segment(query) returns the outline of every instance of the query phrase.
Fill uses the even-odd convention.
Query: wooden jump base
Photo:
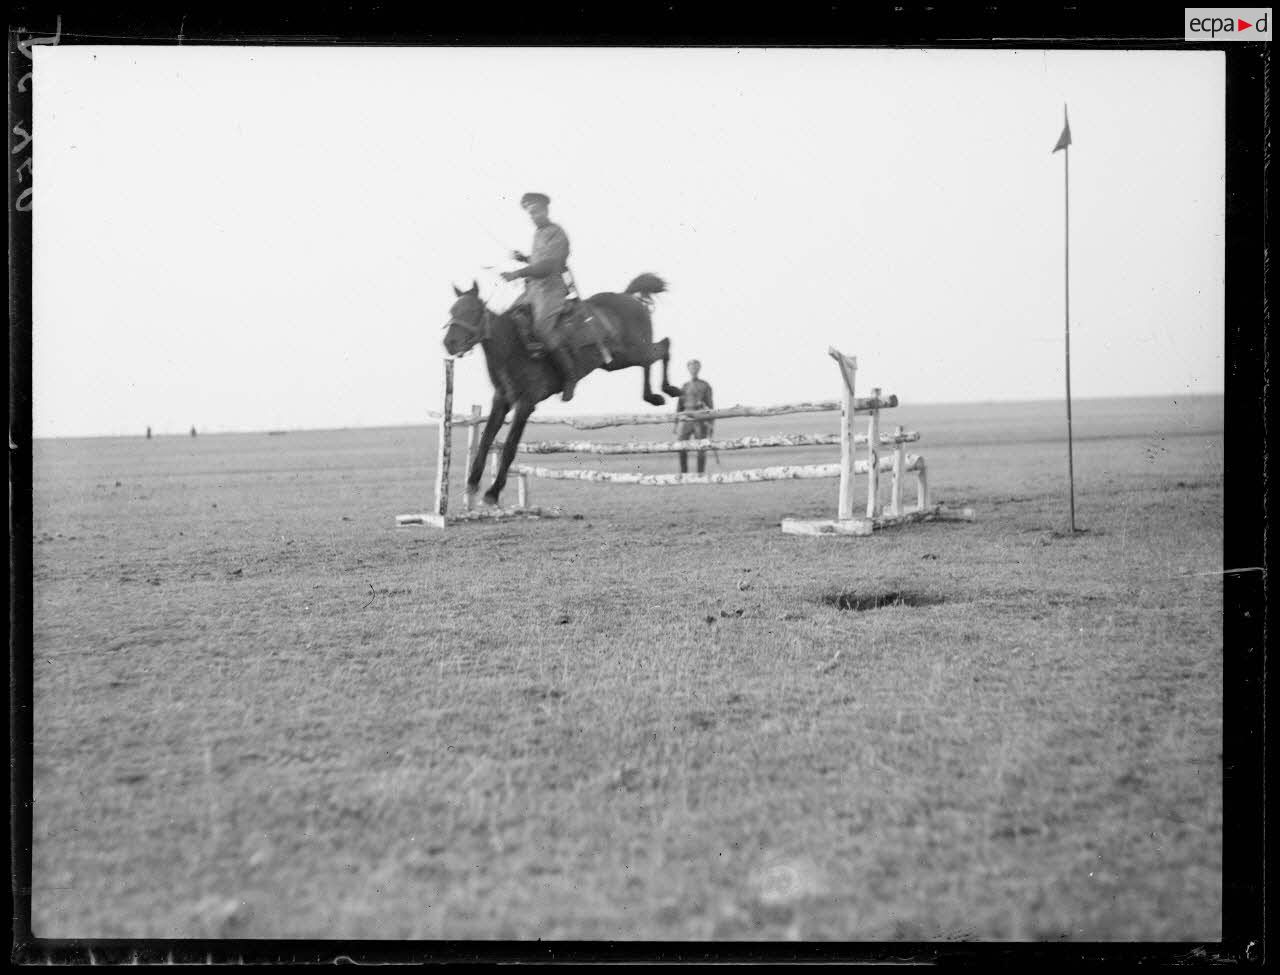
[[[512,463],[509,473],[516,478],[518,504],[511,508],[448,512],[448,480],[453,425],[468,427],[467,470],[473,462],[479,427],[489,419],[474,405],[470,415],[453,415],[453,359],[445,359],[445,391],[443,411],[430,413],[440,427],[435,510],[431,513],[398,516],[396,524],[440,527],[467,522],[557,517],[560,509],[545,510],[529,506],[529,482],[532,478],[650,486],[718,485],[801,479],[840,478],[837,518],[822,520],[782,519],[783,532],[806,535],[867,535],[880,528],[920,521],[951,519],[974,520],[972,508],[953,514],[930,502],[925,458],[905,452],[905,444],[919,441],[920,434],[897,427],[893,433],[880,433],[880,411],[898,406],[897,396],[883,397],[877,387],[871,397],[857,399],[853,393],[857,360],[830,348],[829,353],[840,368],[844,386],[841,400],[762,407],[733,406],[725,409],[593,418],[553,418],[536,422],[566,424],[579,429],[720,419],[841,411],[841,431],[837,434],[802,434],[726,439],[609,443],[586,441],[551,441],[520,443],[519,454],[624,455],[840,445],[840,463],[780,466],[701,474],[654,474],[551,468]],[[854,516],[854,476],[867,476],[866,517]],[[902,496],[906,473],[916,475],[916,506],[905,507]],[[879,474],[891,476],[890,501],[887,508],[879,502]],[[855,435],[852,423],[857,413],[868,414],[867,433]],[[493,443],[490,457],[495,467],[502,442]],[[854,459],[855,447],[866,447],[866,459]]]
[[[443,528],[448,525],[489,521],[505,521],[527,519],[559,518],[560,513],[557,509],[523,508],[517,506],[509,508],[482,508],[450,515],[428,514],[409,514],[396,516],[397,526],[402,527],[420,525]]]
[[[913,522],[937,520],[973,520],[973,509],[964,509],[958,515],[945,511],[941,505],[935,505],[924,511],[913,509],[899,515],[881,515],[871,519],[859,518],[844,520],[804,520],[784,518],[781,523],[782,532],[800,535],[851,535],[862,536],[871,535],[874,530]]]

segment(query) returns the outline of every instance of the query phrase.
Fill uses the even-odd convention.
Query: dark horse
[[[467,477],[467,504],[469,508],[479,487],[487,455],[509,411],[514,411],[495,478],[483,498],[487,504],[497,505],[526,424],[538,403],[561,391],[563,379],[549,359],[531,357],[512,314],[491,312],[480,298],[475,282],[467,292],[454,288],[457,299],[451,308],[443,344],[450,356],[461,356],[479,343],[484,353],[489,375],[495,391],[489,416]],[[664,405],[664,397],[651,391],[649,369],[655,362],[662,362],[662,390],[670,397],[681,393],[668,382],[669,338],[654,343],[650,309],[650,295],[665,290],[665,283],[655,275],[645,273],[634,279],[623,293],[598,293],[574,306],[560,326],[582,341],[570,341],[579,378],[599,367],[609,371],[640,366],[644,372],[643,399],[654,406]]]

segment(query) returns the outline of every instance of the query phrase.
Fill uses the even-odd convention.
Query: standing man
[[[534,334],[546,347],[563,380],[562,400],[568,402],[573,398],[576,381],[575,365],[566,341],[555,327],[566,304],[568,293],[564,278],[570,247],[568,237],[561,227],[551,222],[548,215],[549,197],[540,193],[525,193],[521,199],[521,205],[534,223],[536,229],[530,256],[514,251],[511,257],[527,266],[514,271],[502,272],[502,278],[507,281],[524,278],[526,282],[524,293],[517,302],[530,305],[532,309]]]
[[[711,385],[699,378],[701,363],[695,359],[688,362],[687,366],[691,379],[682,387],[677,406],[677,412],[714,409]],[[702,439],[711,437],[714,429],[714,420],[689,420],[678,421],[677,440]],[[705,473],[706,461],[705,450],[698,450],[697,455],[697,470],[699,474]],[[687,451],[680,451],[679,456],[680,473],[687,473]]]

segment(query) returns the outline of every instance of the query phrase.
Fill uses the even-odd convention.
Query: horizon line
[[[195,426],[197,436],[251,435],[282,435],[290,433],[319,433],[361,430],[392,430],[434,426],[437,422],[429,417],[418,421],[395,422],[333,426],[319,426],[231,428],[210,428],[204,432]],[[949,401],[919,402],[911,405],[921,407],[975,407],[980,406],[1055,403],[1063,402],[1058,396],[1029,399],[989,399],[965,401]],[[1105,395],[1101,396],[1072,396],[1073,403],[1109,400],[1139,400],[1226,397],[1225,390],[1218,392],[1193,392],[1178,394]],[[145,433],[112,433],[55,434],[32,435],[31,441],[95,439],[146,439]],[[571,416],[577,419],[594,419],[614,415],[605,413],[584,413],[552,412],[544,415],[560,419]],[[152,437],[191,437],[189,430],[153,431]],[[540,426],[536,413],[528,421],[529,426]]]

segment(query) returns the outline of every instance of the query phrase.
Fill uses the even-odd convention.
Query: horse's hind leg
[[[662,364],[662,384],[663,392],[672,397],[677,397],[682,393],[680,389],[670,384],[669,379],[670,339],[664,339],[654,344],[654,348],[657,354],[655,360],[660,359]]]
[[[665,404],[665,400],[663,396],[654,393],[651,388],[649,371],[652,363],[648,362],[642,366],[643,376],[643,399],[651,405],[657,406],[661,406]],[[677,389],[677,396],[679,392]]]

